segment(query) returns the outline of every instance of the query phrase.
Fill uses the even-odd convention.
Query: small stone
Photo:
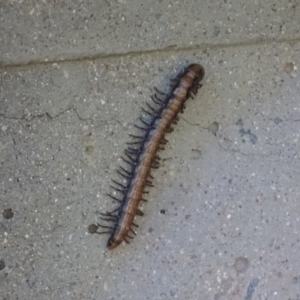
[[[4,209],[2,214],[5,219],[9,219],[13,218],[14,214],[11,208],[7,208],[9,209]]]
[[[93,234],[97,232],[98,228],[99,227],[95,224],[90,224],[88,227],[88,232],[91,234]]]
[[[284,67],[284,71],[288,74],[292,73],[294,70],[294,64],[293,62],[289,62],[287,63],[286,63]]]
[[[247,258],[243,257],[237,257],[235,261],[234,266],[237,271],[237,272],[242,273],[244,272],[248,269],[249,265],[249,260]]]

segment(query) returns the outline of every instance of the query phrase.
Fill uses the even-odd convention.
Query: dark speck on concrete
[[[251,300],[254,292],[259,282],[259,279],[258,278],[254,278],[249,284],[247,290],[246,295],[244,299],[247,300]]]
[[[280,124],[283,120],[281,118],[277,117],[274,119],[274,123],[277,125]]]
[[[217,37],[220,33],[220,27],[215,26],[214,29],[214,34],[213,32],[214,36],[216,36]]]
[[[240,127],[243,127],[244,123],[242,119],[241,118],[239,119],[238,120],[235,124]]]
[[[167,212],[165,211],[167,210],[164,209],[160,210],[160,212],[161,214],[165,214]]]
[[[5,264],[4,259],[0,259],[0,271],[4,269],[5,268]]]
[[[9,209],[4,209],[2,214],[5,219],[9,219],[13,218],[14,214],[11,208],[7,208]]]
[[[256,144],[257,140],[257,136],[252,133],[251,133],[250,129],[246,131],[245,129],[241,128],[239,131],[241,135],[244,139],[243,138],[243,142],[246,142],[246,139],[250,141],[252,144]]]
[[[295,276],[294,278],[293,276],[292,282],[295,284],[297,284],[299,280],[297,276]]]

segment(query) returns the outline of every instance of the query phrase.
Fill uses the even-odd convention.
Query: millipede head
[[[190,64],[187,69],[187,71],[191,71],[196,75],[197,81],[197,82],[201,81],[204,77],[205,73],[205,71],[202,65],[198,64],[194,63],[196,64]]]

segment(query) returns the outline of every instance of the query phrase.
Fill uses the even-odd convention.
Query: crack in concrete
[[[198,44],[190,46],[186,46],[176,47],[176,45],[170,45],[160,49],[141,50],[116,53],[106,53],[84,54],[80,56],[70,57],[65,58],[61,59],[55,58],[46,58],[47,60],[45,62],[45,58],[33,59],[26,62],[6,63],[0,60],[0,70],[2,69],[17,68],[26,66],[43,65],[47,65],[55,63],[74,62],[96,60],[114,58],[120,58],[129,56],[134,57],[145,55],[156,55],[160,53],[177,53],[185,51],[224,49],[229,48],[251,46],[258,45],[256,46],[263,45],[273,43],[279,44],[286,43],[295,43],[300,42],[300,37],[296,38],[284,38],[280,39],[268,38],[263,39],[261,38],[255,38],[250,40],[244,41],[240,41],[228,43],[225,42],[221,43],[208,43]]]
[[[42,118],[46,117],[47,119],[52,120],[61,116],[66,113],[70,111],[74,111],[77,117],[80,121],[85,121],[85,122],[90,120],[89,118],[85,118],[81,117],[76,108],[72,106],[73,107],[69,107],[66,109],[53,116],[48,112],[46,112],[41,114],[33,115],[28,116],[30,117],[24,116],[24,115],[20,117],[8,116],[2,113],[0,113],[0,117],[2,117],[6,119],[15,120],[21,120],[30,121],[38,118]]]
[[[195,126],[200,127],[200,128],[205,130],[210,131],[208,127],[201,126],[200,124],[196,123],[190,123],[189,121],[182,117],[179,118],[183,120],[191,126]]]

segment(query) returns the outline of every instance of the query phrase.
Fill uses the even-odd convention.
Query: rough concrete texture
[[[283,1],[279,0],[252,1],[230,0],[219,1],[203,0],[189,0],[185,1],[163,0],[156,1],[150,0],[143,1],[139,0],[97,1],[93,0],[39,1],[30,0],[24,1],[11,1],[5,0],[0,5],[0,25],[2,24],[0,39],[0,65],[15,64],[22,64],[30,62],[72,59],[79,57],[94,57],[154,50],[198,48],[204,45],[242,43],[255,42],[259,40],[277,40],[300,39],[299,24],[300,6],[298,0]]]
[[[80,4],[81,11],[93,13],[96,24],[87,33],[88,43],[69,46],[67,42],[85,31],[83,21],[76,21],[81,29],[75,29],[70,21],[73,10],[55,1],[47,4],[49,13],[58,6],[61,18],[46,18],[38,15],[35,23],[24,16],[35,16],[43,7],[27,7],[24,2],[11,4],[7,0],[1,8],[1,17],[6,31],[1,43],[4,66],[0,72],[0,297],[5,300],[20,299],[194,299],[233,300],[300,299],[300,190],[299,133],[300,111],[300,42],[295,39],[299,28],[292,16],[299,8],[297,1],[282,2],[224,1],[221,9],[215,4],[173,2],[177,12],[165,9],[172,3],[165,1],[155,2],[149,10],[161,17],[148,18],[149,11],[143,11],[140,1],[101,2],[105,9],[98,14],[96,1]],[[143,205],[144,217],[139,217],[137,235],[132,243],[108,252],[105,248],[107,237],[87,233],[87,226],[99,220],[99,213],[113,208],[114,204],[105,196],[110,190],[110,178],[118,178],[115,172],[130,132],[134,132],[133,125],[140,115],[143,104],[148,101],[154,86],[167,91],[169,80],[190,62],[200,62],[205,66],[206,76],[196,98],[188,101],[186,110],[172,133],[168,134],[169,143],[161,154],[162,166],[153,172],[155,187],[150,189],[147,203]],[[33,29],[25,44],[9,38],[30,30],[38,24],[44,36],[54,35],[55,41],[48,49],[42,40],[34,38]],[[115,56],[116,52],[125,52],[134,36],[145,41],[138,48],[129,46],[129,51],[138,51],[135,55]],[[238,28],[235,35],[228,35],[221,25],[217,38],[211,31],[222,19],[229,27]],[[161,49],[175,41],[182,49],[144,53],[144,49]],[[121,25],[108,15],[109,7],[113,16],[122,12],[129,23]],[[104,58],[79,60],[91,49],[94,54],[112,54]],[[53,62],[18,66],[22,62],[43,60],[51,54]],[[278,27],[269,25],[276,20],[273,9],[278,10],[284,7]],[[252,36],[275,37],[274,41],[252,42]],[[20,8],[9,16],[5,12],[18,4]],[[189,45],[195,40],[197,44],[207,43],[205,48]],[[145,23],[138,27],[130,17]],[[252,43],[235,43],[239,37]],[[209,31],[204,39],[202,23]],[[62,51],[69,61],[60,61]],[[35,51],[24,53],[34,45]],[[280,33],[280,25],[287,28]],[[255,5],[257,10],[246,10]]]

